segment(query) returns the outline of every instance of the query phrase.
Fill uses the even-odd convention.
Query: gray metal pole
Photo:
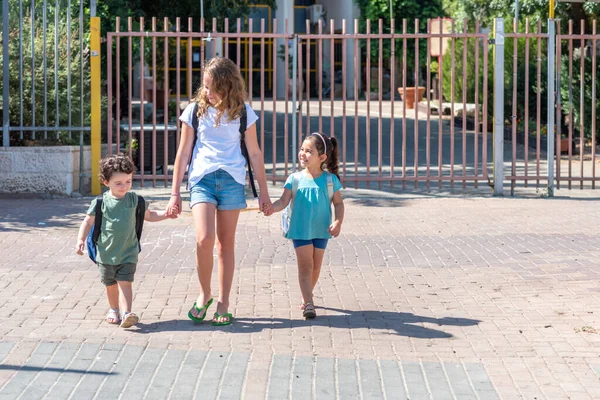
[[[519,10],[519,0],[515,0],[515,20],[517,21],[517,25],[518,27]]]
[[[3,22],[3,34],[2,32],[3,40],[3,147],[10,147],[9,128],[9,50],[8,45],[9,37],[8,33],[9,19],[9,0],[3,0],[2,10],[3,16],[2,20]]]
[[[96,17],[96,5],[97,1],[95,0],[91,0],[90,5],[90,17]]]
[[[548,116],[547,153],[547,171],[548,175],[547,194],[551,198],[554,194],[554,167],[555,123],[555,95],[556,97],[555,88],[555,58],[556,40],[555,23],[553,19],[548,19],[548,97],[547,112]]]
[[[493,134],[494,140],[493,154],[494,158],[494,196],[503,196],[504,172],[504,20],[500,18],[496,18],[494,24],[494,98],[494,130]]]
[[[297,103],[297,64],[298,42],[298,38],[296,34],[295,34],[292,41],[292,70],[293,74],[292,83],[292,108],[293,112],[292,125],[292,153],[294,158],[294,162],[292,164],[292,172],[296,172],[297,160],[296,161],[297,147],[297,119],[298,115],[296,103]]]

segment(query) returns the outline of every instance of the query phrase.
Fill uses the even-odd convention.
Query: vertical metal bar
[[[513,77],[512,109],[511,123],[512,131],[512,149],[511,180],[510,195],[514,197],[514,193],[516,182],[516,174],[517,140],[517,104],[518,68],[518,57],[517,53],[518,47],[518,41],[517,37],[518,29],[518,23],[516,19],[513,19],[513,32],[515,35],[513,38]]]
[[[559,37],[556,48],[556,86],[560,91],[561,85],[561,80],[562,48],[562,42]],[[561,121],[562,113],[562,95],[556,95],[556,128],[558,137],[562,137]],[[556,172],[555,174],[556,188],[560,190],[561,167],[561,163],[559,160],[556,164]],[[560,19],[556,23],[556,30],[560,35]],[[593,88],[595,87],[595,83],[593,80]],[[593,151],[593,153],[593,158],[595,155]],[[595,110],[595,107],[592,108]],[[591,104],[595,104],[594,102]],[[559,158],[560,161],[560,155]]]
[[[212,31],[213,33],[217,33],[217,18],[213,18],[212,23]],[[213,56],[211,57],[216,57],[217,55],[217,47],[216,42],[212,47],[213,51]]]
[[[157,159],[156,126],[156,115],[157,109],[156,105],[157,97],[156,89],[157,83],[157,74],[158,74],[156,62],[156,37],[154,34],[151,41],[152,49],[152,126],[152,153],[151,160],[152,164],[151,171],[153,176],[152,181],[152,186],[156,188],[156,163]],[[151,24],[152,33],[156,33],[156,17],[152,17]]]
[[[467,148],[467,138],[466,134],[467,126],[466,124],[467,120],[466,110],[467,98],[467,59],[468,39],[467,30],[468,32],[467,22],[466,18],[463,22],[463,32],[464,36],[463,53],[463,57],[462,62],[463,66],[462,77],[462,98],[463,102],[462,121],[462,173],[463,178],[466,178],[466,160],[467,156],[466,152]],[[466,179],[463,179],[462,184],[464,190],[466,187]],[[477,111],[475,108],[475,114]]]
[[[379,70],[378,81],[379,91],[378,89],[379,97],[378,95],[379,105],[378,130],[378,188],[382,189],[382,179],[383,149],[382,145],[383,137],[383,108],[382,104],[383,98],[382,99],[383,89],[383,40],[381,35],[383,35],[383,21],[380,17],[379,22],[379,32],[380,36],[379,40],[378,59]],[[390,90],[393,96],[392,88],[390,86]]]
[[[44,80],[43,87],[44,85],[43,102],[43,115],[44,127],[48,127],[47,120],[47,95],[48,91],[47,84],[48,81],[47,76],[47,4],[46,0],[43,0],[43,19],[42,17],[43,23],[43,74]],[[47,139],[47,131],[44,131],[44,139]],[[32,57],[34,56],[32,53]]]
[[[120,136],[121,112],[120,108],[121,106],[121,89],[120,84],[121,80],[120,61],[120,36],[116,36],[116,61],[115,65],[116,69],[116,109],[116,115],[115,119],[116,123],[116,134],[117,152],[121,152],[121,140]],[[120,18],[116,16],[116,32],[119,33],[120,31]],[[106,47],[109,54],[112,52],[111,48]]]
[[[248,81],[249,103],[252,107],[253,91],[253,40],[252,36],[249,36],[248,51],[247,56],[248,64]],[[253,18],[249,18],[248,32],[251,33],[253,32]]]
[[[480,56],[479,47],[479,39],[477,36],[475,39],[475,91],[474,96],[475,110],[474,117],[475,121],[474,144],[474,187],[478,189],[478,173],[479,151],[479,133],[480,121],[479,117],[480,113],[479,102],[479,60]],[[480,28],[479,30],[480,25],[479,20],[475,20],[475,34],[479,34]]]
[[[438,189],[442,190],[443,159],[443,66],[443,61],[444,57],[443,52],[443,37],[440,35],[439,40],[439,61],[438,65],[439,85],[438,129]],[[443,34],[443,27],[442,19],[438,17],[438,25],[440,28],[440,33]]]
[[[176,60],[176,105],[177,103],[176,112],[177,129],[176,140],[176,147],[179,146],[181,135],[181,122],[179,122],[181,98],[181,40],[179,36],[176,39],[176,48],[175,52]],[[187,46],[187,62],[186,66],[187,78],[187,90],[189,94],[188,99],[192,99],[194,96],[192,81],[192,52],[193,44],[192,39],[193,25],[193,21],[190,16],[188,19],[188,30],[189,34]],[[181,21],[180,17],[176,17],[176,32],[179,33],[181,29]]]
[[[79,85],[80,89],[80,101],[79,105],[80,111],[80,127],[83,127],[84,123],[84,80],[84,57],[83,44],[84,40],[83,37],[84,15],[83,1],[80,0],[79,19],[79,49],[80,61],[79,59],[80,67]],[[84,132],[80,130],[80,147],[83,146],[83,138]],[[93,175],[92,180],[92,189],[97,180]],[[112,149],[108,149],[109,155]],[[91,192],[94,193],[94,188]]]
[[[264,67],[266,62],[265,57],[265,22],[264,18],[261,18],[261,28],[260,51],[260,58],[261,62],[260,69],[260,90],[261,112],[261,117],[260,147],[264,152],[265,146],[265,134],[264,127],[265,129],[264,116],[264,96],[265,82]]]
[[[591,125],[592,139],[592,189],[595,189],[596,167],[595,168],[596,142],[596,110],[595,106],[596,102],[596,65],[597,47],[596,49],[597,41],[596,37],[597,31],[597,23],[594,19],[592,29],[592,34],[594,37],[592,41],[593,44],[592,49],[592,99],[591,103],[592,105],[591,109],[592,119]],[[560,59],[560,57],[557,57],[557,64]],[[556,87],[560,88],[559,83]],[[557,95],[557,99],[561,98]],[[559,133],[556,137],[560,137]]]
[[[360,39],[356,38],[354,40],[354,69],[355,73],[354,84],[355,111],[354,128],[354,165],[355,179],[354,181],[355,185],[355,189],[358,188],[358,180],[356,179],[358,176],[358,168],[359,160],[358,156],[359,146],[359,121],[358,112],[359,90],[358,71],[360,71],[360,63],[359,40]],[[359,33],[358,19],[354,19],[354,33],[357,34]]]
[[[573,88],[573,84],[572,80],[573,76],[573,41],[572,37],[573,33],[573,21],[569,19],[569,35],[571,36],[569,39],[569,68],[568,91],[569,123],[568,140],[569,144],[568,153],[568,188],[572,190],[572,154],[573,132],[573,93],[572,95]]]
[[[548,172],[548,185],[547,190],[548,196],[552,197],[554,194],[554,164],[553,160],[554,150],[554,123],[555,97],[555,41],[556,37],[554,20],[548,18],[548,102],[548,138],[547,142]],[[557,158],[557,162],[559,162],[560,158]],[[581,77],[583,81],[583,73]]]
[[[311,59],[310,50],[311,52],[311,39],[307,37],[306,42],[306,77],[305,81],[306,99],[306,105],[307,103],[306,112],[306,134],[308,135],[312,132],[310,116],[311,101],[310,88]],[[310,34],[310,20],[306,20],[306,32]]]
[[[140,128],[138,140],[139,140],[139,163],[140,165],[139,170],[141,177],[140,183],[142,187],[144,186],[145,158],[145,140],[144,128],[145,94],[145,48],[144,36],[140,36],[140,40],[139,54],[140,75]],[[140,17],[140,32],[145,32],[144,23],[144,17]]]
[[[335,67],[334,69],[335,61],[335,40],[333,36],[332,36],[330,44],[330,107],[331,108],[330,115],[330,136],[333,137],[335,136],[334,109],[335,87]],[[335,30],[335,24],[333,19],[330,19],[330,33],[334,34]]]
[[[487,144],[488,122],[488,89],[489,81],[488,83],[489,53],[489,44],[487,40],[483,40],[483,86],[482,90],[483,102],[483,115],[482,148],[482,171],[484,179],[487,179],[489,184],[488,166],[487,161],[488,148]]]
[[[530,59],[529,55],[530,39],[528,35],[529,33],[529,18],[526,18],[525,23],[525,32],[526,36],[525,41],[525,79],[524,90],[525,94],[524,127],[524,149],[525,147],[524,156],[524,186],[528,188],[528,165],[529,143],[529,90],[530,92],[529,83],[529,65]]]
[[[169,162],[168,158],[169,150],[169,130],[168,126],[169,118],[168,111],[169,113],[169,100],[170,96],[169,81],[169,64],[170,60],[169,49],[169,44],[170,38],[166,36],[169,30],[169,22],[168,17],[164,17],[163,24],[163,30],[165,34],[163,45],[164,58],[163,71],[164,76],[163,85],[163,92],[164,96],[163,105],[164,103],[163,120],[164,129],[163,136],[164,149],[163,158],[163,166],[164,184],[166,188],[168,185],[168,166]],[[179,108],[179,104],[177,102],[177,108]],[[173,149],[174,152],[177,149]]]
[[[494,59],[494,196],[503,196],[504,170],[504,75],[504,20],[496,17],[494,27],[495,38]]]
[[[371,35],[371,20],[367,18],[366,23],[366,83],[366,117],[365,121],[366,125],[365,135],[366,149],[366,174],[367,178],[365,187],[370,188],[370,151],[371,153],[370,144],[371,141],[370,136],[370,130],[371,112],[370,108],[371,86],[371,46],[370,33]]]
[[[403,190],[406,189],[406,167],[407,145],[407,126],[406,122],[407,114],[406,116],[407,100],[407,40],[406,36],[407,32],[407,20],[403,18],[403,24],[402,33],[403,37],[402,41],[403,45],[403,57],[402,61],[403,67],[402,77],[403,97],[403,109],[402,132],[402,186]]]
[[[272,122],[272,158],[273,164],[272,179],[272,183],[275,184],[276,173],[277,169],[277,142],[276,138],[277,126],[276,122],[277,112],[277,61],[277,48],[276,44],[277,42],[276,38],[273,38],[271,44],[272,42],[272,55],[273,59],[272,80],[273,84],[272,89],[273,109]],[[273,33],[276,34],[277,32],[277,20],[273,18]],[[287,121],[287,112],[285,118]],[[285,46],[287,48],[287,42]]]
[[[541,162],[540,158],[541,144],[541,110],[542,106],[541,101],[541,91],[538,89],[536,102],[537,100],[536,127],[536,176],[540,177],[540,166]],[[538,20],[538,31],[537,66],[537,87],[541,87],[541,53],[542,43],[541,24],[541,20]],[[536,181],[536,188],[539,188],[540,181],[538,178]]]
[[[284,49],[284,69],[285,73],[284,90],[284,101],[285,99],[284,108],[285,110],[284,117],[284,174],[287,178],[288,172],[288,164],[289,154],[288,150],[289,146],[289,111],[288,106],[290,81],[289,60],[289,50],[290,42],[292,42],[286,35]],[[292,119],[292,123],[295,124],[296,115],[295,112],[295,99],[294,99]],[[287,36],[289,30],[288,27],[288,19],[284,20],[285,31]],[[296,57],[292,54],[293,61]],[[295,131],[293,131],[291,135],[295,135]],[[293,79],[292,82],[296,82]]]
[[[395,62],[396,64],[395,55],[395,21],[392,17],[390,25],[390,31],[392,35],[391,39],[390,70],[390,81],[391,101],[390,130],[390,187],[394,188],[394,173],[395,137],[395,117],[394,113],[395,105]]]
[[[54,78],[55,100],[55,127],[60,126],[59,121],[60,117],[59,112],[59,96],[58,73],[58,37],[59,21],[58,17],[59,13],[59,1],[57,0],[55,2],[54,17],[55,15],[55,32],[54,43],[55,47],[54,52],[54,64],[55,74]],[[56,138],[59,139],[59,132],[57,129],[56,134]],[[68,30],[71,27],[67,27]]]
[[[20,126],[23,127],[23,10],[22,6],[23,2],[19,0],[19,64],[19,93],[20,101],[19,105],[20,111]],[[20,139],[23,139],[23,130],[20,130]],[[71,133],[69,130],[69,140],[71,137]]]
[[[319,86],[318,92],[319,106],[319,111],[318,128],[320,133],[323,133],[322,118],[322,102],[323,98],[322,94],[323,90],[323,39],[317,39],[317,49],[318,53],[317,58],[317,71]],[[318,31],[319,35],[323,35],[323,28],[321,19],[319,19],[318,24]]]
[[[107,68],[106,66],[107,74],[107,104],[113,104],[113,89],[112,84],[113,78],[113,74],[112,70],[113,66],[112,50],[113,38],[112,34],[109,33],[107,36]],[[113,112],[112,107],[108,106],[107,109],[107,142],[108,148],[112,150],[113,128]],[[119,148],[119,143],[117,140],[117,153]],[[109,149],[109,154],[112,152]]]
[[[450,188],[453,189],[454,188],[455,150],[455,77],[456,79],[455,70],[455,39],[452,35],[451,40],[451,64],[450,95],[451,99],[450,132]],[[453,35],[455,33],[455,22],[453,19],[451,25],[451,31]]]
[[[346,19],[342,19],[342,37],[343,35],[342,44],[342,103],[342,143],[343,173],[342,180],[345,181],[347,170],[347,151],[346,130],[347,126],[346,115],[347,111],[346,106],[347,97],[346,90],[346,84],[347,80],[346,75],[346,65],[347,49],[346,49],[348,42],[346,36]]]
[[[72,89],[71,84],[71,1],[68,0],[67,7],[68,12],[67,13],[67,91],[68,113],[68,126],[72,127],[72,118],[71,113],[72,109],[71,98],[71,93]],[[83,144],[83,132],[80,132],[79,161],[80,168],[79,177],[79,193],[83,193],[84,177],[84,169],[81,167],[84,165]],[[70,140],[72,136],[70,129],[68,133]]]
[[[292,110],[293,114],[292,121],[292,155],[295,159],[297,151],[297,122],[298,116],[296,112],[297,108],[296,104],[297,102],[297,86],[298,66],[297,59],[299,51],[298,46],[298,35],[294,33],[292,41]],[[297,164],[296,159],[292,163],[292,172],[296,172],[296,168]],[[286,34],[287,32],[287,20],[286,22]],[[287,113],[286,115],[286,121],[287,119]],[[287,144],[286,146],[286,152],[287,150]]]
[[[101,193],[100,181],[94,178],[98,176],[99,170],[99,162],[101,155],[101,59],[100,55],[101,49],[100,39],[101,35],[100,17],[90,17],[90,94],[91,133],[90,137],[91,149],[92,194],[97,195]]]
[[[428,192],[430,189],[431,155],[430,156],[431,125],[430,111],[431,89],[431,37],[429,36],[431,33],[431,19],[427,19],[427,23],[426,34],[428,35],[427,40],[427,49],[426,82],[427,113],[426,118],[426,181],[426,188]]]
[[[296,109],[296,113],[298,120],[298,129],[297,136],[298,144],[302,143],[303,128],[302,113],[303,90],[303,86],[301,86],[298,91],[298,100],[299,102],[298,109]],[[297,68],[298,78],[302,78],[303,58],[303,47],[301,37],[298,44],[297,53]],[[295,164],[299,165],[299,161],[297,157],[297,148],[294,155],[294,160]]]
[[[132,157],[133,138],[132,135],[132,111],[133,89],[133,76],[132,60],[133,56],[132,43],[132,36],[128,36],[128,126],[128,140],[129,156]],[[132,17],[128,17],[128,32],[132,32],[133,22]],[[110,148],[109,153],[110,155]]]
[[[584,137],[585,129],[584,125],[585,115],[585,108],[584,104],[585,94],[585,86],[584,88],[585,76],[584,64],[585,58],[585,40],[582,38],[580,42],[580,49],[581,53],[580,62],[580,108],[579,129],[580,133],[579,137],[580,175],[581,178],[580,183],[580,189],[583,189],[584,165]],[[584,20],[581,20],[580,25],[580,32],[582,36],[585,35],[585,24]],[[556,137],[556,141],[557,147],[560,148],[561,144],[560,137]],[[554,109],[548,108],[548,114],[553,113]],[[552,132],[554,132],[553,128]]]
[[[229,38],[227,35],[224,39],[224,56],[225,58],[229,58]],[[225,18],[224,25],[224,31],[225,33],[229,33],[229,18]]]
[[[419,62],[419,41],[418,36],[415,39],[415,69],[414,73],[415,103],[414,135],[413,143],[414,149],[414,168],[413,172],[415,180],[414,184],[416,190],[418,187],[418,179],[419,173],[418,166],[419,134]],[[419,34],[419,19],[415,19],[415,25],[414,30],[415,34]]]
[[[237,24],[236,22],[238,36],[237,34],[237,45],[236,49],[237,55],[237,59],[236,57],[238,67],[241,69],[241,19],[237,17]]]
[[[31,0],[31,62],[32,84],[32,107],[31,111],[32,115],[32,127],[36,127],[36,95],[35,84],[36,80],[35,59],[35,53],[36,55],[35,46],[35,0]],[[80,149],[83,145],[83,140],[82,136],[83,132],[80,132]],[[31,132],[32,137],[35,141],[35,131]],[[8,39],[4,42],[8,43]],[[4,120],[6,121],[6,117]]]
[[[9,122],[9,52],[8,47],[9,33],[8,25],[9,27],[9,0],[3,0],[2,12],[3,18],[3,31],[2,35],[3,41],[3,147],[10,147],[9,127],[10,123]],[[34,55],[32,52],[32,59]],[[33,79],[35,81],[35,75]]]

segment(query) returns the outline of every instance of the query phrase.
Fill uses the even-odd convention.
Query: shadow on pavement
[[[0,198],[0,232],[28,232],[34,229],[55,228],[71,228],[79,226],[84,217],[92,198],[85,198],[73,199],[69,198],[53,199],[34,199]]]
[[[0,371],[3,370],[29,371],[32,372],[50,372],[67,373],[71,373],[85,375],[116,375],[112,372],[99,371],[87,370],[75,369],[55,368],[51,367],[31,366],[14,365],[6,364],[2,364],[0,367]]]
[[[377,330],[393,330],[392,334],[414,338],[433,339],[450,338],[454,336],[444,331],[418,325],[425,323],[441,326],[473,326],[479,324],[479,320],[463,318],[433,318],[420,316],[409,313],[402,313],[382,311],[363,311],[347,310],[325,307],[317,307],[317,310],[327,310],[339,313],[339,315],[319,315],[315,320],[310,320],[279,318],[267,318],[241,317],[235,318],[232,325],[221,327],[213,327],[210,323],[210,319],[201,324],[195,324],[188,320],[175,320],[163,321],[147,324],[138,323],[136,332],[142,334],[167,331],[193,331],[224,330],[233,333],[254,333],[269,329],[286,329],[310,326],[327,326],[332,328],[351,329],[365,328]]]

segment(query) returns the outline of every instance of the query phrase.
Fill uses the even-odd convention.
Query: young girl
[[[195,322],[203,321],[212,302],[211,281],[213,266],[213,250],[216,238],[219,273],[219,298],[212,321],[212,325],[229,325],[233,318],[229,311],[229,297],[233,280],[235,262],[234,258],[235,234],[240,210],[246,207],[244,186],[246,178],[245,161],[240,144],[240,117],[244,108],[246,112],[245,145],[260,189],[259,202],[261,209],[271,206],[267,186],[262,153],[258,145],[255,123],[259,118],[249,105],[245,104],[247,94],[244,81],[237,66],[229,59],[217,57],[208,61],[204,66],[203,84],[181,116],[182,134],[174,166],[172,194],[167,209],[170,213],[178,213],[182,210],[180,188],[186,167],[190,160],[188,175],[190,193],[190,205],[196,232],[196,255],[197,271],[200,284],[200,294],[187,316]],[[195,102],[197,105],[197,133],[193,130]],[[196,135],[197,140],[193,146]]]
[[[298,154],[300,165],[305,169],[289,176],[285,184],[282,196],[269,207],[264,208],[265,216],[283,210],[293,198],[292,214],[286,238],[292,239],[296,253],[298,264],[298,278],[303,300],[301,306],[305,318],[316,318],[316,313],[313,301],[313,291],[319,277],[324,254],[328,239],[339,236],[344,215],[344,204],[339,190],[342,186],[339,179],[338,143],[334,137],[330,138],[319,133],[313,133],[304,140]],[[333,198],[329,194],[328,181],[332,181],[333,189]],[[331,223],[331,205],[332,201],[334,206],[334,219]],[[296,194],[292,193],[296,184]]]

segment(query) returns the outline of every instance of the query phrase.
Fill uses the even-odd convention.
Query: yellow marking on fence
[[[100,53],[100,17],[90,17],[90,24],[91,37],[90,44],[91,55],[90,59],[91,93],[91,191],[93,195],[99,195],[101,192],[101,186],[98,178],[99,170],[99,162],[101,154],[101,80]]]

